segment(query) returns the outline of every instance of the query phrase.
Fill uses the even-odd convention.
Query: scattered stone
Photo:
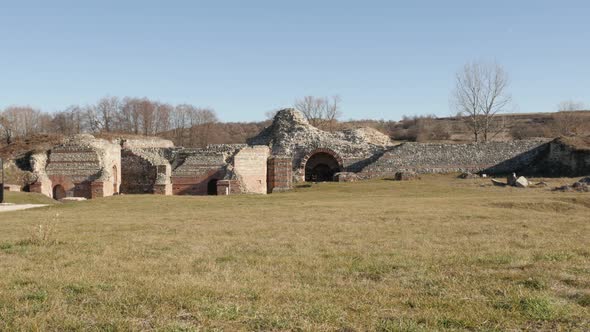
[[[335,173],[333,177],[333,181],[338,182],[354,182],[358,181],[358,177],[356,173],[350,172],[337,172],[339,173]]]
[[[503,182],[493,179],[491,179],[491,180],[493,184],[493,185],[497,186],[501,186],[502,187],[507,186],[507,184]]]
[[[584,183],[580,182],[577,182],[572,185],[566,185],[559,187],[554,188],[553,191],[570,192],[576,191],[577,192],[589,192],[590,190],[588,185]]]
[[[553,188],[552,191],[570,192],[574,190],[573,189],[570,185],[564,185],[562,186]]]
[[[395,173],[395,179],[396,181],[400,181],[419,180],[420,179],[419,175],[415,172],[411,171],[401,171]]]
[[[459,178],[464,179],[475,179],[480,177],[476,174],[474,174],[469,172],[465,172],[461,174],[460,173]]]
[[[511,186],[515,186],[516,184],[517,179],[518,179],[515,173],[513,173],[507,177],[507,185]]]
[[[63,203],[68,203],[84,201],[87,199],[83,197],[65,197],[59,200],[59,201]]]
[[[587,192],[589,191],[589,187],[588,184],[581,182],[577,182],[573,184],[572,187],[575,191],[583,192]]]
[[[525,177],[521,176],[516,179],[514,186],[521,188],[525,188],[529,186],[529,182]]]

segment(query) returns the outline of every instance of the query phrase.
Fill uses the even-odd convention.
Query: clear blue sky
[[[0,0],[0,108],[15,104],[26,104],[49,111],[60,110],[71,104],[88,104],[106,95],[147,97],[170,103],[187,103],[213,107],[223,121],[262,120],[266,111],[291,105],[296,97],[308,95],[341,95],[344,118],[398,119],[404,114],[433,114],[444,116],[451,114],[448,101],[455,73],[465,62],[475,60],[496,61],[502,64],[511,76],[511,92],[520,112],[552,111],[560,101],[570,99],[590,103],[590,2],[585,1],[341,1],[256,1],[123,1],[14,1]]]

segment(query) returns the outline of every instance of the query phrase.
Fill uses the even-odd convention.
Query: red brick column
[[[271,157],[268,161],[267,170],[268,168],[267,185],[267,189],[268,193],[278,192],[282,191],[286,191],[292,189],[292,180],[293,174],[292,167],[292,158],[288,157]]]
[[[104,182],[100,181],[96,181],[91,183],[91,196],[90,198],[92,199],[100,197],[104,197]]]

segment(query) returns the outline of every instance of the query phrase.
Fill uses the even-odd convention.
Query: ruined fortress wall
[[[172,170],[172,190],[174,195],[206,195],[208,192],[208,186],[211,181],[224,179],[226,172],[226,163],[225,156],[219,153],[202,151],[193,151],[176,157],[180,159],[180,165]]]
[[[270,149],[266,146],[253,146],[241,149],[234,157],[234,171],[239,179],[240,180],[241,190],[247,193],[266,194],[267,192],[267,161],[270,154]]]
[[[78,135],[63,144],[51,149],[46,165],[45,172],[51,183],[51,187],[62,186],[66,196],[84,197],[88,198],[110,196],[118,192],[121,175],[120,155],[121,151],[119,145],[87,135]]]
[[[130,150],[124,149],[121,154],[122,174],[121,193],[128,194],[142,194],[153,193],[155,184],[157,177],[157,166],[153,164],[148,160],[134,153]]]
[[[543,155],[548,147],[546,140],[531,140],[529,141],[495,142],[467,144],[439,144],[417,143],[405,143],[391,148],[374,162],[363,169],[359,175],[364,178],[393,176],[396,171],[408,170],[423,173],[443,173],[469,171],[474,172],[482,171],[492,174],[508,173],[525,169]]]

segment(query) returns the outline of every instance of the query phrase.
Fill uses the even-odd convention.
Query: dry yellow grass
[[[415,182],[372,181],[349,184],[321,184],[287,193],[266,196],[192,197],[121,196],[0,215],[0,330],[89,330],[100,331],[141,330],[184,331],[215,330],[392,331],[449,330],[590,330],[590,193],[560,193],[543,190],[489,187],[488,180],[460,180],[447,176],[431,176]],[[47,240],[38,235],[39,226],[52,228]],[[573,180],[549,180],[554,186]]]

